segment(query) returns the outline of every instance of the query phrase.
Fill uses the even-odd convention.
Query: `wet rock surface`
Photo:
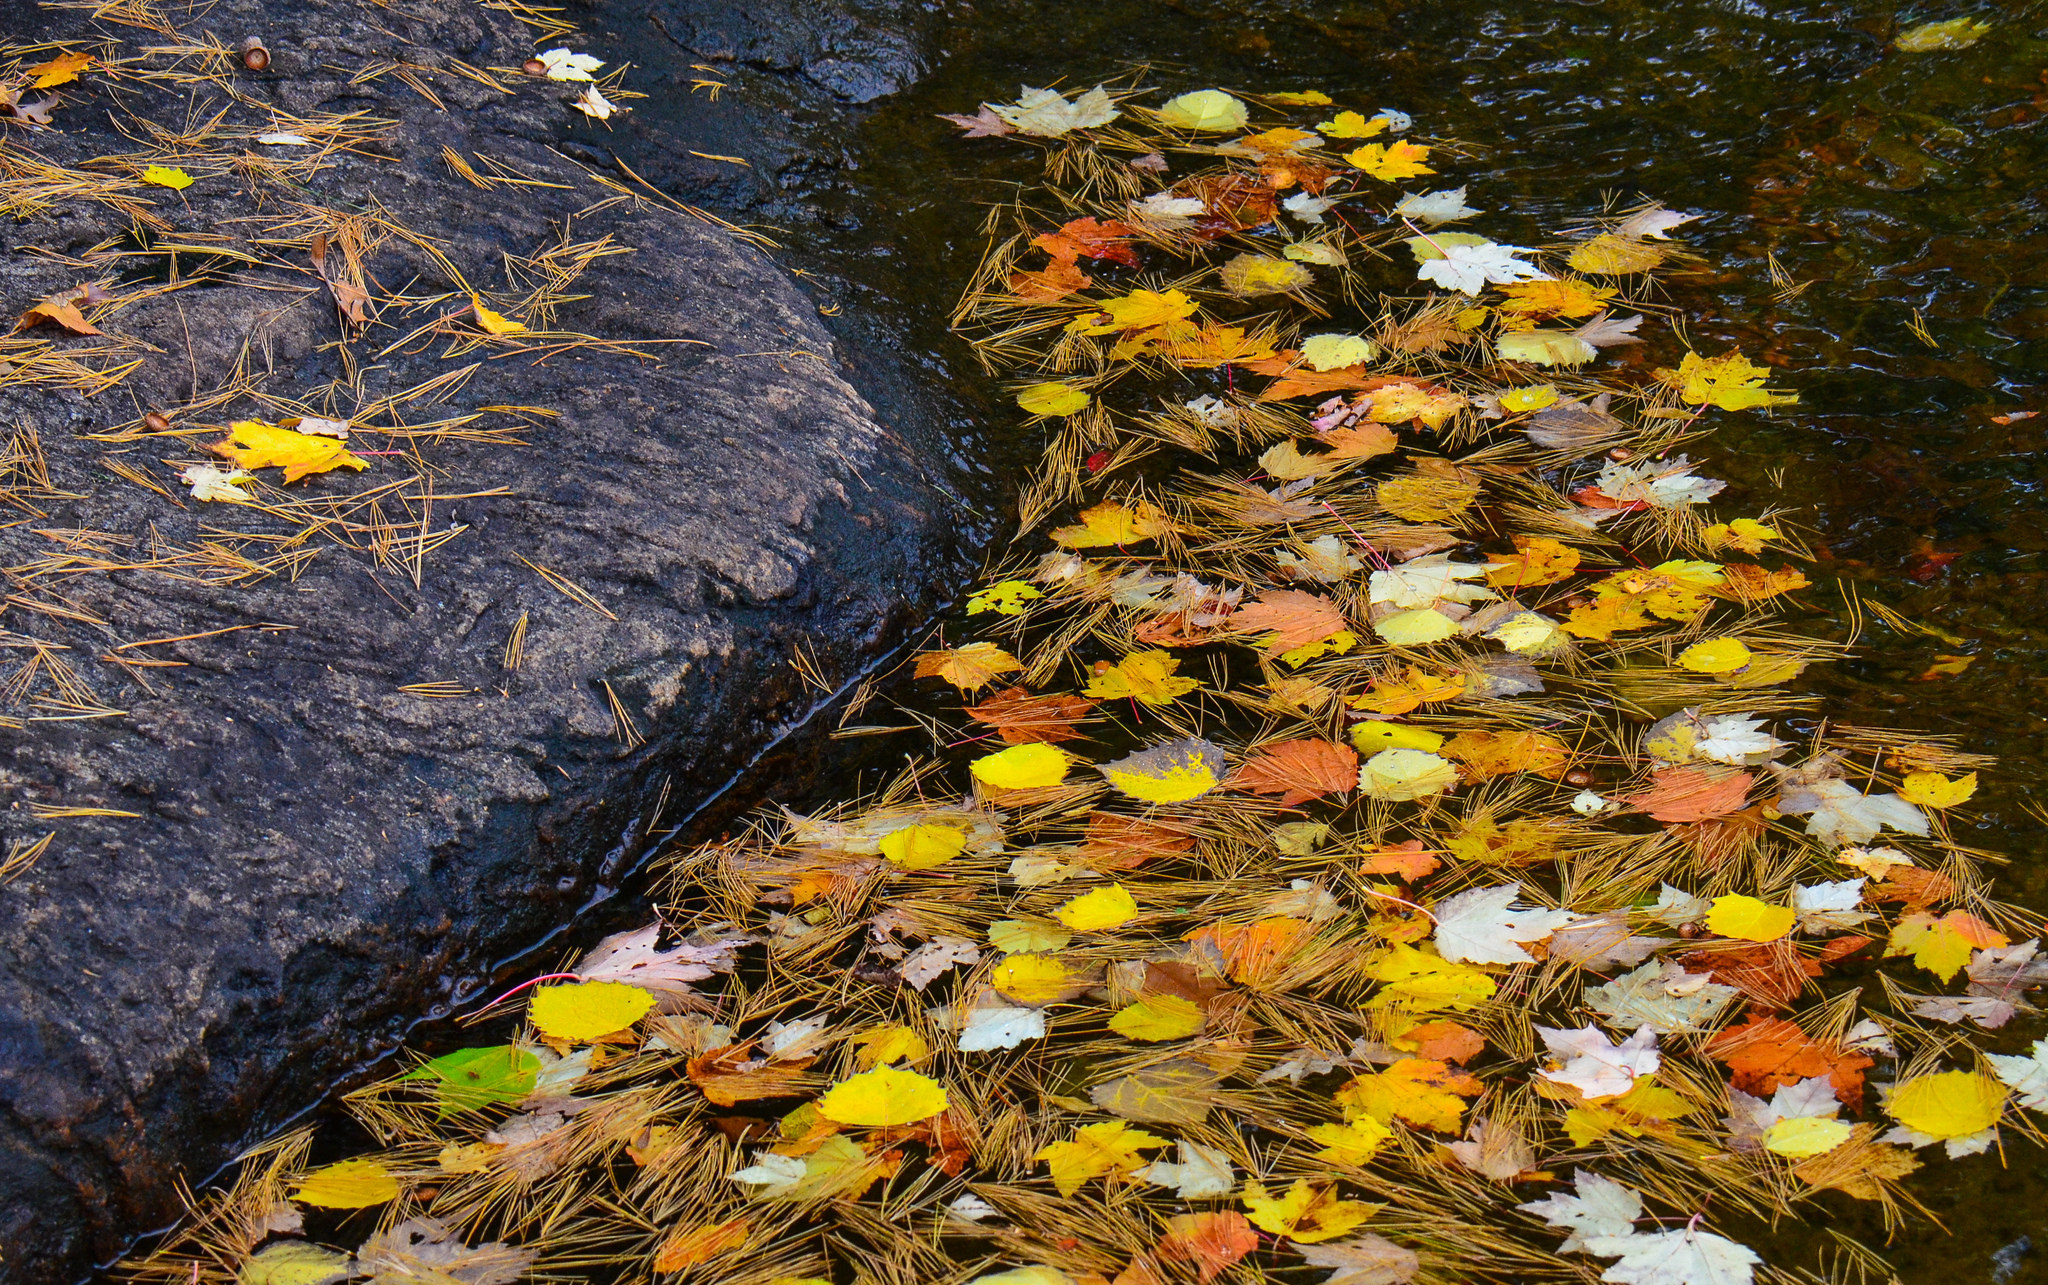
[[[389,8],[336,1],[209,8],[181,38],[262,36],[272,65],[172,87],[105,75],[68,88],[62,131],[6,139],[62,167],[133,150],[108,124],[110,109],[196,122],[223,108],[244,135],[321,111],[388,121],[303,183],[281,184],[244,166],[196,164],[190,189],[133,188],[130,206],[58,195],[11,229],[0,285],[10,309],[91,280],[111,282],[103,338],[28,330],[0,369],[0,421],[10,437],[0,561],[8,570],[0,765],[7,851],[36,858],[0,895],[0,1280],[71,1280],[177,1212],[176,1178],[197,1179],[395,1042],[408,1021],[472,999],[491,965],[564,921],[821,699],[788,662],[800,646],[826,687],[840,686],[896,644],[952,582],[977,526],[948,461],[944,407],[892,353],[849,328],[836,336],[775,258],[611,170],[608,188],[572,161],[604,159],[566,105],[581,88],[517,76],[536,34],[506,12],[449,0]],[[792,102],[858,102],[918,74],[915,38],[851,11],[670,4],[663,20],[688,47],[788,74]],[[196,502],[176,479],[233,420],[299,413],[266,398],[305,400],[358,424],[350,443],[371,464],[257,492],[264,508]],[[164,34],[84,24],[76,11],[17,12],[15,40],[76,40],[125,58]],[[490,341],[464,315],[472,291],[511,309],[572,265],[529,335]],[[322,234],[332,276],[354,255],[383,310],[368,327],[346,323],[309,252]],[[56,358],[132,372],[96,394],[22,374]],[[678,169],[656,180],[687,198],[718,198]],[[168,414],[176,437],[150,431],[145,410]],[[137,253],[184,239],[208,253]],[[458,178],[444,148],[483,178]]]

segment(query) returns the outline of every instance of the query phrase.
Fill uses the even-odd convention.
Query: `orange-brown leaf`
[[[1348,622],[1343,614],[1328,598],[1298,590],[1267,590],[1258,601],[1240,607],[1232,618],[1233,629],[1243,632],[1271,633],[1263,646],[1268,655],[1274,655],[1324,639],[1347,628]]]
[[[1721,595],[1742,602],[1760,601],[1808,587],[1811,582],[1797,569],[1788,566],[1769,573],[1754,564],[1729,564],[1722,568],[1724,582],[1719,591]]]
[[[1358,786],[1358,755],[1352,748],[1312,737],[1267,745],[1240,767],[1227,784],[1260,795],[1280,795],[1281,806],[1293,806],[1330,794],[1344,793]]]
[[[1071,694],[1032,695],[1023,687],[1012,687],[998,692],[980,704],[966,707],[964,711],[972,718],[994,728],[1004,742],[1011,745],[1041,742],[1057,742],[1085,738],[1077,725],[1095,706],[1095,701]]]
[[[1186,940],[1211,944],[1225,958],[1228,975],[1240,984],[1255,986],[1271,978],[1287,961],[1312,932],[1311,925],[1304,920],[1287,917],[1271,917],[1249,924],[1212,924],[1189,934]]]
[[[1734,1087],[1758,1096],[1769,1096],[1778,1086],[1827,1075],[1839,1100],[1860,1111],[1865,1069],[1875,1064],[1869,1056],[1842,1049],[1838,1044],[1816,1040],[1793,1021],[1754,1013],[1745,1024],[1724,1030],[1705,1046],[1708,1055],[1729,1066]]]
[[[100,335],[105,333],[85,320],[77,305],[82,301],[90,301],[91,290],[87,287],[77,287],[48,296],[23,313],[17,325],[17,329],[27,329],[45,322],[54,323],[75,335]]]
[[[1409,883],[1433,873],[1440,864],[1437,854],[1420,840],[1413,839],[1382,846],[1365,858],[1360,867],[1361,874],[1392,874]]]
[[[1820,976],[1820,964],[1800,957],[1790,938],[1764,944],[1718,943],[1685,953],[1681,961],[1689,971],[1708,973],[1716,982],[1737,988],[1751,1001],[1773,1008],[1786,1008],[1803,992],[1807,978]]]
[[[1396,1047],[1411,1048],[1422,1058],[1463,1065],[1484,1050],[1486,1041],[1483,1035],[1454,1021],[1438,1020],[1413,1027],[1394,1040]]]
[[[802,1074],[810,1059],[769,1063],[755,1057],[753,1044],[750,1042],[711,1050],[690,1060],[686,1066],[687,1075],[710,1102],[726,1108],[747,1101],[802,1096],[815,1086],[816,1077]]]
[[[1078,857],[1097,870],[1130,869],[1151,860],[1185,855],[1193,851],[1196,840],[1189,826],[1095,811],[1090,815]]]
[[[750,1228],[749,1220],[742,1218],[723,1223],[711,1224],[677,1231],[663,1241],[654,1258],[653,1268],[656,1273],[672,1273],[703,1263],[744,1243]]]
[[[1155,1249],[1160,1259],[1168,1261],[1185,1261],[1197,1264],[1199,1279],[1208,1282],[1256,1249],[1260,1238],[1243,1214],[1232,1210],[1178,1215],[1168,1220],[1168,1229]]]
[[[1571,750],[1559,740],[1535,731],[1496,732],[1483,729],[1471,729],[1459,733],[1440,748],[1441,755],[1462,763],[1465,778],[1474,782],[1526,771],[1554,780],[1561,778],[1571,762]]]
[[[1622,798],[1625,802],[1663,822],[1697,822],[1739,811],[1744,807],[1753,774],[1726,769],[1691,767],[1674,767],[1655,771],[1650,789]]]

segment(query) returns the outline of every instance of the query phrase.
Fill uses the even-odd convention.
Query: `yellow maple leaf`
[[[1343,1164],[1362,1167],[1373,1159],[1394,1133],[1390,1128],[1370,1116],[1361,1116],[1346,1123],[1328,1123],[1312,1126],[1304,1132],[1309,1139],[1322,1144],[1322,1149],[1316,1153],[1317,1158]]]
[[[1055,1186],[1063,1197],[1072,1195],[1089,1180],[1114,1173],[1128,1174],[1148,1163],[1140,1151],[1167,1146],[1170,1140],[1130,1126],[1122,1121],[1106,1121],[1080,1127],[1071,1141],[1049,1143],[1034,1154],[1033,1159],[1047,1162]]]
[[[1304,289],[1314,283],[1313,273],[1299,263],[1245,251],[1225,262],[1217,271],[1223,290],[1239,298],[1249,298]]]
[[[1110,1029],[1134,1041],[1157,1042],[1181,1039],[1199,1032],[1207,1022],[1202,1008],[1192,1000],[1174,994],[1155,994],[1146,996],[1127,1006],[1111,1017],[1108,1024]]]
[[[1513,283],[1500,286],[1500,293],[1507,297],[1497,306],[1502,313],[1519,317],[1544,317],[1551,316],[1574,317],[1591,316],[1600,311],[1617,292],[1616,288],[1592,286],[1580,281],[1555,279]]]
[[[237,421],[230,425],[228,438],[208,448],[247,469],[275,466],[283,466],[285,483],[343,467],[360,470],[369,468],[369,462],[349,452],[340,440],[322,435],[304,434],[260,421]]]
[[[1113,883],[1073,898],[1053,912],[1054,917],[1068,928],[1078,932],[1110,930],[1121,926],[1137,916],[1138,908],[1131,894],[1119,883]]]
[[[1797,918],[1797,911],[1793,908],[1770,905],[1756,898],[1740,894],[1731,894],[1715,898],[1705,921],[1707,928],[1719,936],[1748,941],[1767,942],[1780,939],[1790,932]]]
[[[1989,1076],[1959,1069],[1920,1076],[1903,1082],[1893,1091],[1886,1110],[1907,1129],[1938,1140],[1964,1137],[1994,1126],[2000,1118],[2008,1091],[2004,1085]]]
[[[1484,971],[1471,965],[1446,961],[1433,952],[1400,943],[1368,967],[1368,975],[1382,984],[1367,1006],[1416,1013],[1473,1010],[1497,994],[1497,983]]]
[[[1935,772],[1912,772],[1905,775],[1898,793],[1906,802],[1938,809],[1944,809],[1956,806],[1974,797],[1978,775],[1974,772],[1952,779]]]
[[[1175,288],[1162,293],[1140,288],[1126,295],[1102,301],[1099,312],[1082,316],[1069,325],[1069,329],[1084,335],[1105,335],[1123,331],[1156,327],[1191,317],[1199,306],[1183,292]]]
[[[1705,528],[1701,535],[1710,549],[1725,545],[1753,555],[1762,553],[1765,542],[1781,539],[1783,535],[1776,529],[1750,518],[1738,518],[1726,523],[1716,523]]]
[[[819,1115],[847,1126],[890,1127],[914,1123],[943,1113],[948,1107],[948,1092],[936,1081],[917,1072],[884,1066],[854,1075],[832,1086],[815,1104]]]
[[[1240,1196],[1250,1222],[1263,1230],[1305,1245],[1333,1239],[1354,1229],[1378,1211],[1380,1206],[1339,1199],[1334,1186],[1313,1185],[1305,1179],[1297,1179],[1283,1196],[1273,1198],[1260,1181],[1247,1181]]]
[[[1034,742],[1014,746],[973,760],[968,769],[977,780],[997,789],[1035,789],[1052,787],[1065,779],[1072,761],[1068,755],[1048,743]]]
[[[1708,405],[1731,411],[1798,402],[1797,394],[1778,393],[1761,387],[1771,374],[1768,368],[1753,365],[1736,350],[1718,357],[1705,359],[1695,352],[1687,352],[1673,380],[1679,386],[1681,399],[1689,404]]]
[[[93,60],[90,54],[67,51],[49,60],[24,69],[26,74],[34,77],[33,87],[37,89],[48,89],[77,80],[80,73],[89,68]]]
[[[1667,256],[1664,250],[1635,238],[1618,236],[1612,233],[1603,233],[1575,248],[1567,258],[1568,265],[1578,271],[1604,275],[1625,275],[1647,272],[1662,264]]]
[[[1022,664],[1017,658],[993,643],[978,641],[961,647],[922,653],[915,657],[914,677],[940,677],[965,692],[972,692],[986,686],[1001,675],[1021,670]]]
[[[1389,144],[1372,143],[1351,152],[1345,157],[1348,163],[1372,177],[1386,181],[1396,181],[1437,173],[1433,169],[1421,163],[1429,155],[1427,146],[1401,141]]]
[[[1164,649],[1132,653],[1113,665],[1098,661],[1093,676],[1082,694],[1097,699],[1131,698],[1152,706],[1173,704],[1177,697],[1199,689],[1200,680],[1176,675],[1180,662]]]
[[[974,593],[967,599],[967,614],[971,616],[989,611],[1008,616],[1023,614],[1026,603],[1044,598],[1044,594],[1025,580],[1008,579],[996,583]]]
[[[1319,123],[1315,129],[1332,139],[1361,139],[1373,137],[1384,132],[1392,122],[1385,116],[1366,117],[1357,111],[1344,111],[1336,114],[1333,119]]]
[[[1885,956],[1910,955],[1916,964],[1948,981],[1970,962],[1974,950],[2009,945],[2009,938],[1967,911],[1952,911],[1938,918],[1928,913],[1908,914],[1892,929]]]
[[[1120,546],[1150,540],[1170,529],[1170,522],[1157,507],[1148,503],[1140,503],[1135,509],[1116,502],[1106,502],[1081,511],[1079,525],[1057,528],[1050,533],[1055,542],[1068,549]]]
[[[898,868],[908,871],[920,871],[946,864],[964,850],[967,835],[957,827],[920,823],[903,827],[883,836],[879,842],[880,854]]]
[[[1647,627],[1652,622],[1647,609],[1640,600],[1625,596],[1599,597],[1593,602],[1573,609],[1559,627],[1564,632],[1580,638],[1595,641],[1610,641],[1616,632]]]
[[[855,1036],[851,1042],[856,1051],[856,1063],[865,1070],[900,1061],[916,1063],[930,1054],[930,1045],[918,1032],[902,1025],[884,1025]]]
[[[344,1160],[307,1173],[293,1183],[292,1198],[300,1203],[317,1207],[343,1209],[365,1208],[388,1202],[400,1193],[400,1183],[383,1165],[371,1160],[357,1158]]]
[[[533,993],[529,1007],[529,1019],[544,1036],[570,1043],[588,1043],[630,1028],[654,1006],[655,996],[644,988],[617,982],[595,981],[538,987]]]
[[[1407,1057],[1389,1065],[1384,1071],[1363,1073],[1339,1089],[1334,1098],[1348,1119],[1366,1115],[1385,1124],[1399,1118],[1417,1126],[1456,1133],[1465,1107],[1463,1097],[1476,1095],[1483,1090],[1478,1079],[1442,1061]]]

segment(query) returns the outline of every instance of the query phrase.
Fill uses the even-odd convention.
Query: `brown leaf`
[[[1786,1019],[1754,1013],[1744,1025],[1723,1030],[1706,1045],[1707,1055],[1729,1066],[1734,1087],[1758,1096],[1767,1096],[1780,1086],[1823,1075],[1829,1077],[1838,1098],[1853,1110],[1861,1110],[1865,1069],[1875,1064],[1871,1057],[1842,1049],[1838,1044],[1816,1040],[1797,1024]]]
[[[1717,982],[1733,986],[1754,1002],[1775,1008],[1786,1008],[1803,992],[1807,978],[1820,976],[1820,964],[1801,959],[1789,939],[1758,945],[1719,943],[1685,953],[1681,961],[1689,971],[1708,973]]]
[[[17,330],[27,329],[46,322],[55,323],[71,333],[81,335],[100,335],[104,333],[85,319],[76,306],[81,301],[89,299],[90,293],[87,287],[76,287],[50,295],[23,313],[17,324]]]
[[[656,1273],[672,1273],[707,1261],[742,1245],[750,1229],[749,1220],[742,1218],[723,1223],[704,1225],[674,1232],[663,1241],[654,1258],[653,1268]]]
[[[1421,840],[1411,839],[1394,844],[1384,845],[1361,862],[1360,872],[1367,874],[1394,874],[1408,883],[1426,877],[1437,869],[1440,864],[1436,853],[1426,847]]]
[[[1259,1243],[1259,1236],[1244,1215],[1235,1211],[1223,1211],[1178,1215],[1168,1220],[1168,1229],[1156,1248],[1159,1258],[1168,1261],[1190,1261],[1198,1264],[1199,1280],[1209,1281],[1256,1249]]]
[[[818,1084],[817,1077],[801,1074],[811,1059],[774,1063],[753,1057],[754,1044],[750,1042],[711,1050],[686,1064],[687,1075],[709,1101],[718,1106],[729,1107],[745,1101],[803,1096]]]
[[[1454,1021],[1438,1020],[1421,1024],[1400,1035],[1396,1041],[1396,1047],[1413,1046],[1413,1050],[1422,1058],[1463,1065],[1484,1050],[1487,1041],[1481,1034]]]
[[[1654,772],[1652,788],[1621,799],[1657,820],[1667,822],[1697,822],[1739,811],[1744,806],[1753,777],[1751,773],[1723,769],[1696,767],[1673,767]]]
[[[1185,999],[1206,1011],[1224,989],[1220,979],[1202,976],[1194,964],[1180,961],[1146,962],[1143,993],[1172,995]]]
[[[1194,850],[1195,838],[1189,826],[1101,812],[1090,814],[1082,845],[1077,854],[1082,861],[1099,870],[1135,868],[1148,860],[1186,855]]]
[[[1266,654],[1274,655],[1324,639],[1348,627],[1347,618],[1329,599],[1299,590],[1267,590],[1258,601],[1240,606],[1232,618],[1233,629],[1240,632],[1272,632],[1264,647]]]
[[[980,704],[966,707],[964,711],[972,718],[994,728],[1004,742],[1011,745],[1084,739],[1086,735],[1077,729],[1078,722],[1097,705],[1095,701],[1071,694],[1031,695],[1024,687],[1011,687],[998,692]]]
[[[1921,1161],[1908,1149],[1875,1141],[1880,1127],[1869,1123],[1855,1124],[1851,1137],[1844,1143],[1792,1166],[1792,1173],[1814,1188],[1840,1190],[1858,1200],[1885,1200],[1884,1183],[1906,1177],[1921,1167]]]
[[[1952,897],[1955,892],[1954,881],[1940,872],[1919,867],[1893,867],[1882,880],[1868,884],[1864,897],[1873,902],[1901,901],[1907,911],[1924,911]]]
[[[939,119],[945,120],[958,126],[965,132],[961,137],[969,138],[1005,136],[1014,132],[1014,128],[995,113],[988,104],[983,104],[975,116],[956,114],[937,114]]]
[[[1699,822],[1672,826],[1670,832],[1694,848],[1702,865],[1710,869],[1718,868],[1736,857],[1768,829],[1760,804],[1725,816]]]
[[[1306,738],[1267,745],[1244,763],[1226,784],[1259,795],[1280,795],[1280,805],[1290,807],[1331,794],[1341,794],[1356,788],[1358,781],[1358,755],[1352,748],[1320,739]]]

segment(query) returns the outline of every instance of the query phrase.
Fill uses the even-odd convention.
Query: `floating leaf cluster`
[[[1347,1285],[1599,1278],[1643,1285],[1740,1285],[1764,1262],[1734,1231],[1864,1201],[1904,1218],[1924,1159],[1985,1151],[2048,1105],[2048,1042],[1990,1053],[2048,975],[2032,914],[1996,901],[1960,818],[1989,762],[1932,737],[1831,724],[1795,680],[1844,648],[1794,631],[1805,550],[1785,515],[1708,511],[1727,487],[1693,458],[1718,420],[1795,403],[1780,373],[1741,354],[1690,352],[1670,319],[1700,258],[1671,235],[1692,217],[1652,204],[1596,212],[1545,246],[1514,246],[1477,233],[1472,184],[1426,190],[1460,155],[1397,111],[1340,110],[1322,93],[1147,95],[1112,87],[1037,90],[957,119],[972,136],[1044,150],[1043,206],[1004,209],[955,321],[1048,444],[1014,549],[949,626],[969,636],[916,657],[912,680],[962,701],[933,727],[935,752],[877,793],[817,815],[766,814],[729,840],[675,856],[661,922],[611,939],[531,992],[517,1038],[436,1058],[351,1099],[375,1152],[310,1168],[303,1137],[273,1145],[133,1276],[298,1285],[390,1274],[396,1253],[476,1285],[537,1273],[797,1285],[828,1281],[1075,1285],[1274,1279]],[[302,1229],[306,1210],[376,1209],[354,1241]]]

